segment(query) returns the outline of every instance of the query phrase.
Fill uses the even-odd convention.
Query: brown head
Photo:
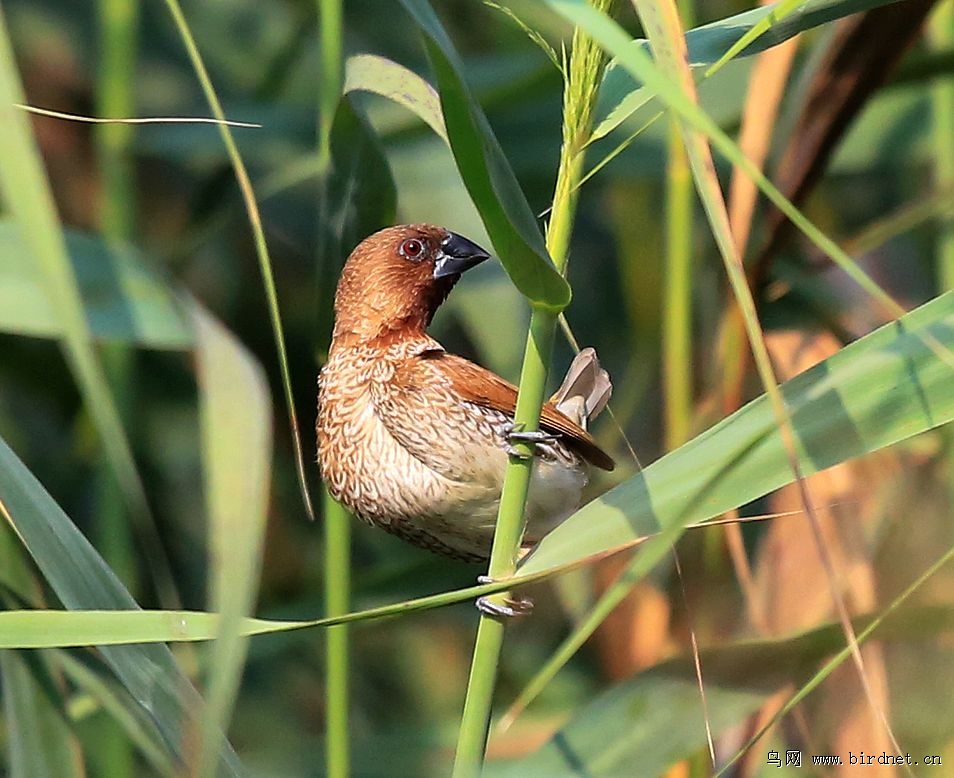
[[[461,274],[489,257],[489,253],[468,239],[438,226],[420,224],[388,227],[368,237],[356,247],[344,265],[335,296],[335,323],[333,339],[337,342],[365,342],[407,332],[423,332]]]

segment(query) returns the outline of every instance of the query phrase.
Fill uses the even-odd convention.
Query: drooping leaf
[[[556,270],[548,254],[536,219],[484,114],[463,78],[463,67],[449,38],[426,0],[401,0],[403,4],[425,36],[428,53],[437,76],[443,114],[450,144],[462,178],[481,217],[501,261],[517,288],[535,305],[559,311],[568,304],[570,296],[569,286]]]

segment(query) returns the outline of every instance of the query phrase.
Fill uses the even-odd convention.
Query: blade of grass
[[[665,296],[662,333],[663,355],[663,383],[665,402],[666,424],[665,437],[667,450],[673,450],[690,437],[692,424],[692,259],[693,237],[693,185],[685,148],[677,123],[672,120],[668,137],[668,160],[666,172],[666,255]],[[685,25],[691,27],[694,14],[692,2],[679,3],[679,11]]]
[[[666,175],[666,227],[667,247],[664,313],[662,334],[663,348],[663,380],[666,419],[665,436],[667,450],[674,450],[691,436],[693,419],[692,340],[692,266],[694,189],[686,147],[677,121],[671,117],[667,142],[668,157]],[[710,760],[715,760],[707,698],[698,655],[697,640],[678,551],[673,546],[672,557],[686,615],[686,623],[693,654],[700,696],[702,702]],[[692,27],[695,11],[692,0],[686,0],[677,5],[674,12],[684,27]],[[712,555],[706,542],[706,563]],[[710,530],[705,535],[706,541],[713,536]],[[625,587],[627,595],[633,587]]]
[[[98,15],[100,46],[100,60],[97,75],[96,104],[97,113],[104,117],[131,116],[135,111],[135,78],[138,44],[139,0],[98,0]],[[102,187],[100,210],[100,227],[104,236],[110,239],[128,240],[132,234],[136,212],[136,201],[131,160],[131,147],[134,136],[134,126],[126,122],[98,123],[95,133]]]
[[[266,379],[259,365],[223,326],[197,306],[192,311],[197,340],[196,359],[199,390],[203,469],[209,525],[209,556],[210,602],[222,618],[212,655],[196,776],[214,776],[217,759],[238,689],[247,650],[247,639],[241,635],[241,621],[254,607],[261,567],[272,455],[271,406]]]
[[[98,0],[98,15],[101,58],[97,74],[97,112],[102,116],[125,116],[134,113],[134,81],[137,47],[138,0]],[[95,134],[98,166],[102,182],[99,197],[100,229],[106,239],[113,242],[130,239],[135,219],[135,197],[131,160],[132,124],[97,124]],[[107,461],[102,461],[96,471],[96,544],[109,565],[130,589],[137,578],[131,527],[124,514],[121,493]],[[132,373],[136,356],[128,345],[112,343],[103,347],[101,353],[106,376],[116,401],[121,422],[128,427],[133,401]],[[122,748],[123,741],[116,741],[115,748]],[[109,732],[103,731],[102,738],[109,739]]]
[[[221,123],[218,119],[205,117],[185,117],[181,116],[169,117],[119,117],[115,116],[101,117],[96,117],[47,109],[19,103],[16,107],[29,113],[70,121],[100,125],[134,125],[157,124],[225,124],[232,127],[249,128],[261,128],[262,124],[229,120]]]
[[[314,512],[307,481],[299,427],[294,402],[284,336],[271,263],[262,226],[261,217],[247,170],[239,152],[230,128],[225,122],[224,112],[178,0],[166,0],[166,4],[186,48],[188,55],[214,117],[219,121],[219,130],[235,173],[253,235],[268,308],[279,365],[294,451],[299,486],[307,515],[313,520]]]
[[[694,190],[685,150],[677,125],[673,121],[669,137],[666,182],[666,253],[662,335],[663,378],[666,450],[673,450],[690,437],[692,426],[693,399],[692,394],[692,267]]]
[[[326,736],[325,757],[326,771],[329,778],[347,778],[350,772],[349,713],[348,679],[349,673],[349,627],[344,624],[329,628],[326,638]],[[320,35],[323,65],[319,112],[319,137],[318,160],[330,165],[332,157],[332,133],[334,114],[342,94],[350,90],[342,78],[342,10],[340,0],[319,0]],[[326,613],[333,616],[348,612],[350,598],[350,515],[322,488],[322,517],[324,521],[324,573]],[[351,59],[346,66],[346,78],[351,80],[350,88],[361,88],[363,75],[369,85],[375,80],[367,71],[394,76],[393,63]],[[329,201],[327,195],[327,179],[323,179],[318,219],[324,220]],[[318,250],[319,266],[326,255],[325,251]],[[397,72],[399,80],[411,81],[403,73]]]

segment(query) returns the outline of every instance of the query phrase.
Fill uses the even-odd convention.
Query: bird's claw
[[[516,597],[508,598],[501,603],[492,601],[489,596],[482,596],[477,599],[475,604],[478,610],[484,615],[496,618],[508,618],[529,615],[533,608],[533,601],[525,597]],[[483,584],[493,583],[494,579],[485,575],[477,576],[478,583]]]
[[[504,435],[508,442],[507,451],[508,455],[519,459],[526,460],[534,458],[532,454],[529,455],[515,448],[514,443],[526,443],[532,446],[540,444],[548,444],[557,442],[560,436],[540,430],[527,431],[522,429],[518,429],[517,425],[511,422],[507,426],[504,432]]]
[[[521,598],[509,599],[502,603],[497,603],[490,600],[489,597],[481,597],[476,600],[476,608],[484,615],[497,618],[508,618],[529,615],[533,608],[533,601],[527,598]]]

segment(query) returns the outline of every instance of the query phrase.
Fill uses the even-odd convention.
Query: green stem
[[[954,185],[954,118],[954,81],[950,77],[937,79],[931,89],[933,121],[933,134],[936,187],[938,191],[946,191]],[[954,218],[948,209],[946,218],[939,219],[938,254],[939,285],[942,292],[954,288]],[[939,51],[948,50],[954,46],[954,0],[948,0],[938,7],[930,26],[930,38],[933,48]]]
[[[326,641],[326,773],[329,778],[347,778],[350,768],[349,731],[348,717],[349,707],[349,624],[341,624],[328,628]],[[351,536],[350,517],[343,507],[339,504],[323,489],[323,508],[325,548],[325,595],[326,615],[332,617],[348,613],[350,604],[350,566]]]
[[[662,335],[663,354],[664,403],[666,419],[666,450],[674,449],[690,438],[692,423],[692,303],[692,250],[694,187],[685,146],[676,119],[671,117],[668,139],[668,160],[666,184],[666,225],[667,231],[666,264]],[[695,16],[693,0],[681,0],[677,3],[683,29],[691,29]]]
[[[97,79],[97,116],[117,118],[128,117],[134,113],[135,95],[135,65],[137,54],[138,0],[100,0],[98,17],[100,29],[100,63]],[[99,207],[101,232],[108,241],[127,241],[133,233],[135,217],[135,201],[131,157],[134,126],[127,124],[100,124],[94,129],[101,183]],[[111,567],[131,591],[135,591],[136,574],[130,527],[114,474],[104,457],[96,471],[96,544]],[[113,391],[120,417],[128,424],[132,401],[133,350],[126,344],[107,344],[101,347],[104,370]]]
[[[563,142],[547,236],[547,249],[558,270],[564,272],[567,262],[586,145],[590,137],[595,102],[603,65],[602,50],[578,30],[574,35],[564,97]],[[482,614],[479,622],[453,773],[454,778],[472,778],[479,775],[486,748],[497,669],[503,641],[504,624],[500,619]],[[515,446],[520,456],[511,458],[505,475],[488,573],[495,580],[514,575],[525,524],[524,511],[533,468],[532,446],[520,443]],[[515,412],[515,423],[518,429],[537,430],[544,397],[548,367],[559,312],[534,308],[531,317]],[[491,603],[504,604],[510,593],[504,592],[488,597]],[[592,0],[593,5],[605,11],[613,0]]]
[[[687,440],[691,431],[692,397],[691,344],[691,302],[692,284],[691,273],[694,188],[685,149],[677,121],[673,119],[670,123],[666,202],[667,241],[662,333],[666,449],[673,450]]]
[[[328,778],[347,778],[350,770],[349,715],[349,625],[341,624],[328,629],[326,644],[326,771]],[[318,114],[318,157],[321,167],[326,170],[331,161],[331,134],[342,86],[342,0],[317,0],[321,59]],[[347,614],[350,604],[351,523],[347,511],[323,489],[325,603],[327,617]],[[327,198],[327,176],[322,176],[318,211],[325,210]],[[319,268],[326,252],[319,249],[317,260]]]
[[[105,118],[118,118],[129,117],[134,113],[135,99],[135,69],[138,47],[139,0],[99,0],[100,52],[96,94],[97,114]],[[111,123],[95,125],[95,134],[102,187],[100,203],[100,227],[106,238],[127,239],[132,235],[135,218],[135,191],[132,174],[131,147],[136,127],[130,124]]]

